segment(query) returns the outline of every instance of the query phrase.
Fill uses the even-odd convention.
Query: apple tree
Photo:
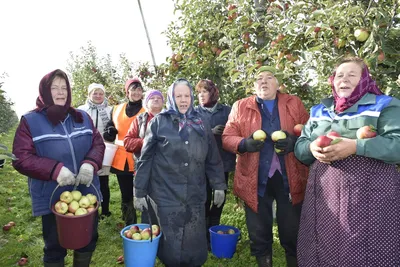
[[[2,88],[4,82],[0,80],[0,135],[6,133],[13,127],[17,124],[19,120],[17,115],[15,111],[13,109],[13,102],[7,97],[5,92]],[[6,73],[0,75],[0,79],[3,80],[7,75]]]

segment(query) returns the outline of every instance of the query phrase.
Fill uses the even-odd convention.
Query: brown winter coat
[[[242,139],[248,137],[255,131],[261,129],[262,121],[261,114],[256,100],[256,96],[253,96],[237,101],[233,106],[222,137],[224,149],[234,153],[238,153],[238,146]],[[258,182],[259,156],[259,152],[251,153],[238,154],[235,174],[234,179],[234,194],[240,198],[253,210],[257,213],[258,202],[257,198]],[[308,121],[309,115],[301,101],[297,96],[279,93],[277,94],[279,115],[281,125],[281,129],[286,131],[291,134],[294,134],[293,129],[296,124],[304,124]],[[285,165],[293,204],[298,204],[303,200],[305,191],[308,174],[308,167],[300,162],[296,159],[293,152],[285,155]]]

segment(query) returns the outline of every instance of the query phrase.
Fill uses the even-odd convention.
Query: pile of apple
[[[60,195],[60,199],[55,205],[55,211],[60,214],[63,214],[69,216],[77,216],[84,215],[95,210],[95,206],[97,203],[97,197],[92,194],[83,195],[80,191],[75,190],[71,191],[65,191]]]
[[[127,238],[135,240],[149,240],[151,236],[151,233],[150,228],[147,228],[141,229],[136,225],[132,225],[129,230],[125,230],[123,234]],[[159,226],[154,224],[151,227],[152,233],[152,237],[153,239],[160,235],[161,232]]]
[[[235,230],[231,229],[229,229],[226,231],[219,230],[218,229],[217,234],[227,235],[225,234],[235,234]]]

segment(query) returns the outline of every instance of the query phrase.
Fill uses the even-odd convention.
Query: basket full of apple
[[[59,241],[61,246],[67,249],[79,249],[88,245],[91,240],[96,217],[99,206],[99,203],[95,194],[89,194],[83,195],[79,190],[74,190],[72,191],[66,191],[62,192],[58,201],[51,208],[53,213],[55,214]]]

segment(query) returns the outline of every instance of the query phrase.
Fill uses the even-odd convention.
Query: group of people
[[[400,266],[399,248],[400,244],[399,229],[400,177],[395,164],[400,163],[400,154],[395,152],[400,145],[400,121],[396,116],[400,110],[399,99],[382,94],[361,58],[347,58],[338,63],[331,78],[332,96],[323,100],[308,113],[299,97],[278,91],[283,76],[276,68],[265,66],[259,68],[255,76],[254,86],[255,94],[235,102],[232,107],[219,103],[219,90],[213,82],[205,79],[198,82],[195,88],[186,79],[178,79],[168,89],[165,108],[163,94],[157,90],[148,90],[143,97],[144,90],[139,79],[129,79],[124,86],[128,101],[112,108],[107,105],[104,85],[90,84],[86,104],[77,109],[71,108],[71,89],[66,74],[59,70],[49,73],[41,80],[35,109],[23,116],[15,136],[13,152],[18,159],[12,163],[18,171],[28,176],[34,216],[42,216],[44,247],[44,266],[64,266],[66,251],[58,242],[54,216],[49,208],[50,197],[60,186],[64,191],[77,184],[83,192],[101,191],[98,197],[102,202],[102,216],[110,216],[108,177],[109,172],[116,174],[121,192],[121,209],[124,222],[129,225],[137,222],[136,210],[142,211],[142,222],[147,222],[148,218],[160,225],[163,233],[159,246],[158,256],[165,266],[202,266],[207,260],[209,238],[207,228],[219,224],[226,196],[229,173],[234,171],[233,191],[244,203],[246,222],[249,234],[251,255],[255,257],[259,267],[272,267],[273,221],[273,201],[277,201],[276,216],[280,242],[285,251],[287,267],[364,266]],[[96,217],[92,240],[88,246],[74,251],[74,266],[88,266],[98,238]],[[105,147],[104,142],[111,142],[118,146],[111,168],[107,169],[102,163]],[[357,130],[366,125],[373,125],[378,136],[368,139],[357,139]],[[325,147],[320,147],[317,138],[326,135],[336,141]],[[286,137],[277,141],[271,139],[271,134],[278,129],[284,131]],[[254,139],[253,133],[261,128],[267,135],[265,140]],[[294,134],[294,127],[297,123],[305,125],[299,138]],[[198,94],[199,106],[194,106],[194,90]]]

